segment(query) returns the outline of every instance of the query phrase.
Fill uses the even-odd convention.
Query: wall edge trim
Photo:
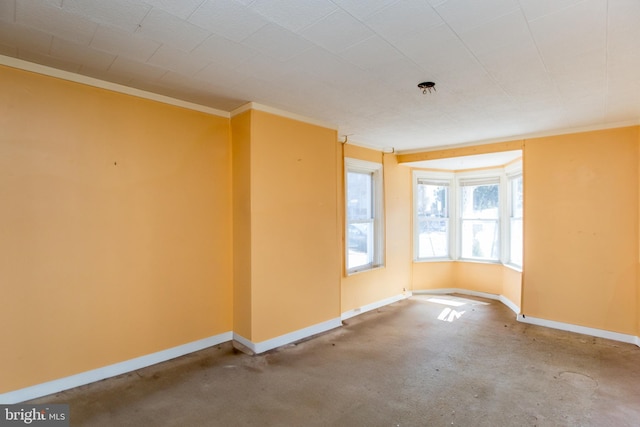
[[[509,308],[517,315],[519,314],[521,310],[519,306],[505,296],[501,294],[499,296],[499,301],[501,302]]]
[[[322,322],[288,333],[279,336],[271,339],[255,343],[235,333],[233,335],[233,339],[249,349],[256,354],[260,354],[273,349],[287,345],[342,326],[340,318],[335,318]]]
[[[301,122],[318,126],[338,131],[338,126],[334,124],[310,117],[266,105],[253,102],[248,102],[233,110],[229,113],[230,117],[233,117],[249,110],[253,110],[260,111]]]
[[[611,331],[577,325],[561,322],[528,316],[520,314],[516,317],[519,322],[556,329],[571,332],[622,342],[640,346],[640,337]]]
[[[341,315],[341,320],[343,321],[359,315],[396,302],[401,300],[406,299],[412,296],[412,291],[406,291],[401,294],[395,295],[391,297],[387,298],[344,312]]]
[[[5,66],[39,74],[110,91],[179,107],[225,118],[230,118],[229,112],[183,100],[115,83],[106,81],[91,77],[38,64],[7,56],[0,55],[0,64]]]
[[[0,404],[15,404],[95,382],[163,362],[191,353],[232,340],[232,332],[226,332],[220,334],[174,347],[88,371],[13,391],[0,394]]]

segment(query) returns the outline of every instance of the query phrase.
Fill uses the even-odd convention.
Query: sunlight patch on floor
[[[457,311],[448,307],[446,307],[440,314],[438,317],[438,320],[450,322],[452,322],[455,320],[460,318],[465,312],[466,311]]]
[[[434,303],[446,306],[438,316],[437,319],[443,321],[452,322],[460,318],[467,311],[458,311],[458,307],[481,305],[489,305],[489,303],[467,298],[465,298],[447,294],[437,294],[437,295],[422,294],[420,295],[415,295],[411,298],[424,302]]]

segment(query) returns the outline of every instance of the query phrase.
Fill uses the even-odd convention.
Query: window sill
[[[376,265],[374,266],[369,266],[356,269],[352,270],[347,270],[346,273],[346,277],[368,272],[385,268],[385,266],[383,265]]]
[[[468,259],[462,258],[456,261],[462,262],[473,263],[483,264],[500,265],[504,265],[503,263],[498,260],[492,260],[472,259]]]
[[[428,259],[414,259],[413,262],[414,264],[425,263],[432,263],[455,262],[473,263],[480,264],[497,265],[501,265],[514,271],[522,273],[523,272],[522,267],[512,264],[507,263],[503,263],[499,261],[482,260],[468,259],[462,259],[440,258],[430,258]]]
[[[517,272],[522,273],[523,271],[521,266],[518,266],[514,264],[506,263],[504,264],[502,264],[506,267]]]
[[[423,263],[442,262],[452,262],[457,261],[450,258],[420,258],[418,259],[414,259],[413,262],[416,263]]]

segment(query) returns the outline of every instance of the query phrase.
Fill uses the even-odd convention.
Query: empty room
[[[572,426],[640,426],[640,0],[317,0],[313,1],[259,0],[0,0],[0,337],[0,425],[119,426],[171,425]]]

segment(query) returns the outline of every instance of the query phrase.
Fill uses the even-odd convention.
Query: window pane
[[[419,218],[418,251],[418,258],[427,258],[434,257],[443,258],[449,256],[448,241],[449,243],[448,226],[448,219],[435,219]]]
[[[489,219],[498,219],[499,215],[499,184],[476,185],[472,185],[462,186],[461,190],[462,194],[462,209],[461,216],[464,218]]]
[[[511,216],[510,223],[510,247],[509,262],[518,266],[522,266],[523,248],[523,223],[522,219],[523,213],[523,183],[522,176],[510,179]]]
[[[461,254],[462,258],[472,259],[499,260],[499,183],[493,184],[467,185],[461,186],[461,218]]]
[[[426,184],[419,184],[417,188],[418,192],[417,208],[419,216],[444,218],[448,218],[448,186],[444,185]]]
[[[523,206],[523,183],[522,176],[518,177],[510,180],[511,200],[511,216],[517,218],[522,218]]]
[[[348,224],[348,244],[347,269],[351,269],[359,266],[368,265],[373,263],[373,245],[374,227],[372,222],[368,223],[364,223]]]
[[[372,189],[373,173],[348,172],[347,177],[347,198],[348,204],[347,209],[347,213],[349,221],[366,220],[373,218],[373,204]]]
[[[365,266],[371,267],[375,262],[375,217],[374,192],[374,181],[375,177],[374,172],[348,171],[346,184],[347,194],[347,270]]]
[[[448,185],[442,184],[436,184],[418,183],[417,188],[418,193],[417,198],[417,217],[418,251],[417,258],[444,258],[449,256],[449,223],[448,218],[449,214],[448,210],[449,190]]]
[[[511,253],[510,254],[510,262],[518,266],[522,266],[523,259],[523,226],[523,219],[511,219],[510,242]]]
[[[497,220],[462,220],[462,252],[461,254],[463,258],[497,260],[499,257],[499,246],[498,233],[499,229]]]

